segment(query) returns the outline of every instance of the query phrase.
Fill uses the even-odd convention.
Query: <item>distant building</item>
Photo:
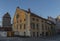
[[[11,18],[8,12],[2,17],[2,27],[0,27],[0,31],[12,31],[12,29]]]
[[[49,20],[55,23],[56,25],[56,19],[50,16],[48,16],[48,20]]]
[[[59,33],[60,33],[60,14],[58,17],[57,15],[56,22],[56,32]]]
[[[13,32],[11,27],[0,27],[0,37],[13,37],[14,36],[14,32]]]
[[[2,27],[11,27],[11,18],[8,12],[3,16],[2,21]]]
[[[3,37],[12,37],[14,33],[12,30],[11,18],[8,12],[2,17],[2,27],[0,27],[0,36]]]
[[[55,23],[57,25],[55,27],[56,33],[60,33],[60,15],[56,17],[57,18],[48,17],[48,21],[49,20]]]
[[[55,30],[54,31],[55,27],[55,24],[51,21],[47,19],[41,17],[31,12],[29,8],[28,11],[21,9],[18,7],[17,7],[13,20],[13,27],[12,28],[15,33],[15,35],[24,36],[36,37],[45,36],[49,36],[53,35]]]

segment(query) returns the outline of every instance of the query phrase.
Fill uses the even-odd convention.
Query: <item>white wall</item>
[[[3,37],[7,37],[7,32],[3,31],[0,31],[0,36]]]

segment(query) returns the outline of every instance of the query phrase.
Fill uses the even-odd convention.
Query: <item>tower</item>
[[[5,27],[11,27],[11,18],[8,12],[3,16],[2,21],[2,26]]]

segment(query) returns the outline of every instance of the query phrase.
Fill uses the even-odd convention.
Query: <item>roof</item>
[[[11,18],[9,13],[8,12],[2,17],[6,18],[4,17],[8,18]]]
[[[30,14],[42,19],[46,20],[46,19],[42,17],[37,15],[34,13],[33,14],[30,10]],[[28,13],[28,11],[23,9],[20,10],[22,10]]]
[[[28,11],[27,10],[21,9],[22,10],[28,13],[30,12],[30,14],[42,19],[48,21],[54,24],[55,23],[45,18],[44,18],[43,17],[39,16],[34,13],[32,13],[29,8]],[[20,8],[19,8],[20,9]]]

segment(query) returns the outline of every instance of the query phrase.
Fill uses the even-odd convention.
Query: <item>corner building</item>
[[[48,20],[37,15],[31,12],[29,8],[28,11],[21,9],[18,7],[17,6],[16,10],[13,20],[13,27],[12,28],[15,33],[14,34],[16,35],[23,36],[36,37],[44,36],[48,36],[52,34],[52,31],[51,26],[52,22]],[[55,25],[54,22],[53,25]],[[49,30],[50,28],[50,32]],[[54,28],[54,27],[53,26],[53,28]]]

